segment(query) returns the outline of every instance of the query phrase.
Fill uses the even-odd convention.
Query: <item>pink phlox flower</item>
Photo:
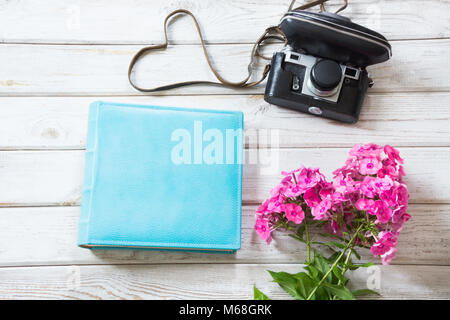
[[[375,201],[370,199],[361,198],[356,202],[355,207],[359,210],[365,211],[372,207],[373,206]]]
[[[361,193],[365,196],[370,198],[374,198],[375,196],[380,194],[391,189],[394,185],[394,183],[390,177],[386,176],[383,178],[374,177],[370,176],[366,176],[363,181],[360,187]]]
[[[322,200],[326,199],[330,200],[332,199],[332,195],[336,192],[332,183],[326,182],[325,181],[320,184],[320,186],[319,195]]]
[[[345,162],[345,163],[344,167],[341,168],[342,173],[345,175],[347,175],[347,173],[352,172],[357,166],[358,159],[357,157],[353,157],[349,156]]]
[[[361,200],[361,195],[359,191],[351,193],[350,193],[345,196],[347,197],[345,197],[348,202],[349,205],[355,205],[360,198]]]
[[[392,188],[383,192],[379,195],[380,199],[384,201],[387,205],[391,207],[395,207],[397,203],[397,188],[395,187]]]
[[[377,174],[378,170],[380,170],[383,166],[381,162],[375,158],[364,158],[359,161],[358,171],[363,175],[372,175]]]
[[[394,258],[396,257],[396,252],[397,254],[398,249],[394,247],[393,246],[390,250],[381,256],[381,260],[383,265],[389,265]]]
[[[333,182],[333,184],[337,192],[344,194],[355,191],[354,190],[354,186],[355,182],[354,181],[351,177],[345,176],[341,173],[339,173],[335,178]]]
[[[382,148],[379,146],[375,144],[370,143],[368,144],[360,145],[356,144],[350,151],[349,153],[350,157],[361,158],[367,158],[365,157],[380,159],[381,155]]]
[[[383,177],[385,178],[380,178],[376,177],[369,179],[368,179],[368,183],[371,184],[376,194],[380,194],[382,192],[389,190],[394,184],[393,180],[388,176]],[[369,178],[370,177],[365,177],[368,178]]]
[[[395,210],[392,216],[391,222],[392,230],[393,230],[398,233],[402,230],[403,226],[404,223],[408,221],[411,217],[406,211],[406,207],[402,207],[396,210]]]
[[[328,211],[331,207],[332,206],[332,202],[328,200],[322,200],[317,206],[313,207],[312,208],[311,212],[314,217],[314,220],[326,220],[328,217],[329,219],[329,211]]]
[[[304,217],[304,213],[301,207],[301,206],[298,205],[294,203],[290,203],[282,205],[282,209],[285,213],[288,220],[293,222],[297,224],[299,224],[303,221]]]
[[[291,176],[296,173],[303,169],[305,167],[301,166],[300,168],[290,171],[282,171],[281,174],[285,176]]]
[[[265,240],[269,245],[271,241],[271,233],[269,225],[267,220],[263,219],[257,219],[255,225],[255,229],[257,233],[261,238],[263,240]]]
[[[393,187],[388,190],[384,191],[380,194],[380,199],[382,199],[388,206],[395,207],[403,206],[407,207],[409,199],[409,193],[407,189],[406,185],[396,182],[395,182]]]
[[[389,252],[391,249],[396,247],[397,243],[397,237],[395,233],[383,231],[379,233],[377,241],[372,246],[370,250],[374,256],[380,255],[381,256]]]
[[[271,190],[271,197],[265,201],[257,208],[255,229],[259,236],[270,243],[271,239],[271,233],[279,222],[291,222],[298,224],[303,223],[307,211],[302,210],[308,206],[314,219],[324,221],[324,227],[329,234],[340,235],[348,228],[353,232],[352,221],[355,217],[366,219],[370,222],[374,223],[380,232],[373,243],[373,231],[367,231],[364,244],[370,246],[372,254],[380,257],[383,264],[389,264],[396,254],[397,238],[403,226],[411,217],[407,212],[408,208],[409,194],[406,184],[402,180],[405,173],[402,165],[403,161],[398,151],[389,145],[382,147],[372,144],[355,145],[350,152],[344,166],[334,171],[333,182],[328,182],[323,174],[316,168],[303,167],[287,172],[282,172],[284,178],[276,187]],[[356,243],[361,243],[357,237]]]
[[[284,192],[289,186],[291,184],[292,176],[287,176],[275,187],[272,189],[270,193],[272,197],[278,196]]]
[[[284,196],[290,198],[295,198],[304,193],[305,191],[300,185],[296,184],[292,184],[284,190]]]
[[[323,178],[323,175],[321,175],[318,169],[304,168],[299,172],[299,173],[297,177],[297,184],[305,190],[311,188],[315,187]]]
[[[392,216],[392,212],[393,213],[391,208],[387,206],[385,202],[381,200],[376,200],[372,206],[368,209],[368,212],[377,216],[377,220],[374,222],[380,224],[378,223],[384,224],[388,222]]]
[[[397,163],[393,160],[388,158],[384,158],[382,161],[383,166],[391,166],[395,168],[397,167]]]
[[[306,203],[310,208],[312,208],[318,205],[321,201],[316,189],[315,188],[311,188],[305,192],[304,196],[303,196]]]
[[[389,166],[383,166],[377,173],[377,174],[379,178],[383,178],[387,176],[391,177],[393,179],[397,178],[397,171],[395,167],[393,166],[387,165]]]
[[[376,190],[374,184],[373,185],[373,180],[374,178],[370,176],[366,176],[360,186],[360,192],[365,196],[370,198],[374,198],[376,194]]]
[[[269,199],[269,201],[267,205],[267,210],[270,212],[278,212],[278,213],[282,211],[281,208],[282,203],[283,205],[284,199],[281,195],[279,196],[273,197]]]
[[[270,199],[266,199],[257,209],[256,212],[257,216],[262,216],[268,213],[269,213],[268,206]]]
[[[343,202],[348,201],[352,200],[351,199],[352,194],[343,194],[338,192],[334,192],[331,196],[331,200],[337,205],[341,205],[342,203]]]
[[[388,157],[390,159],[393,161],[400,163],[403,163],[403,159],[399,156],[399,151],[391,146],[390,145],[386,145],[384,148],[384,152]]]
[[[349,163],[352,165],[345,165],[345,166],[335,170],[333,173],[334,177],[336,177],[341,174],[341,175],[346,176],[350,175],[354,170],[354,163],[352,162]]]
[[[402,206],[406,206],[408,205],[409,197],[409,193],[406,185],[401,183],[399,184],[397,184],[397,189],[396,187],[397,194],[397,198],[398,204]]]

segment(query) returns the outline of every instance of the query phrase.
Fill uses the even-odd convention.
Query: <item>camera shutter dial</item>
[[[342,78],[343,73],[340,65],[336,61],[326,59],[322,59],[315,63],[311,70],[310,78],[312,83],[315,88],[325,94],[331,91],[336,88],[339,84]]]

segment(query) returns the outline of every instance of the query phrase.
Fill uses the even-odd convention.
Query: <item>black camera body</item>
[[[353,123],[357,121],[368,88],[372,86],[372,82],[366,70],[366,66],[388,60],[391,55],[391,47],[383,36],[373,31],[353,23],[349,19],[342,16],[326,12],[318,13],[298,10],[289,12],[282,19],[279,27],[286,37],[287,45],[273,56],[265,93],[265,100],[272,104],[348,123]]]

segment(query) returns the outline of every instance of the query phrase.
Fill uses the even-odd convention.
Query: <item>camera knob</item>
[[[338,86],[342,78],[343,73],[340,65],[336,61],[326,59],[322,59],[315,63],[311,70],[311,81],[314,86],[319,90],[325,92],[331,91]]]

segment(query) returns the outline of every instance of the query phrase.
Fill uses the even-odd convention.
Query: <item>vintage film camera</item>
[[[317,13],[301,10],[291,10],[286,13],[281,20],[279,27],[286,37],[287,43],[283,49],[273,55],[270,71],[265,92],[265,100],[272,104],[348,123],[357,122],[367,89],[373,84],[366,70],[367,66],[386,61],[391,57],[391,47],[385,37],[378,33],[354,23],[347,18],[337,14],[326,12]]]

